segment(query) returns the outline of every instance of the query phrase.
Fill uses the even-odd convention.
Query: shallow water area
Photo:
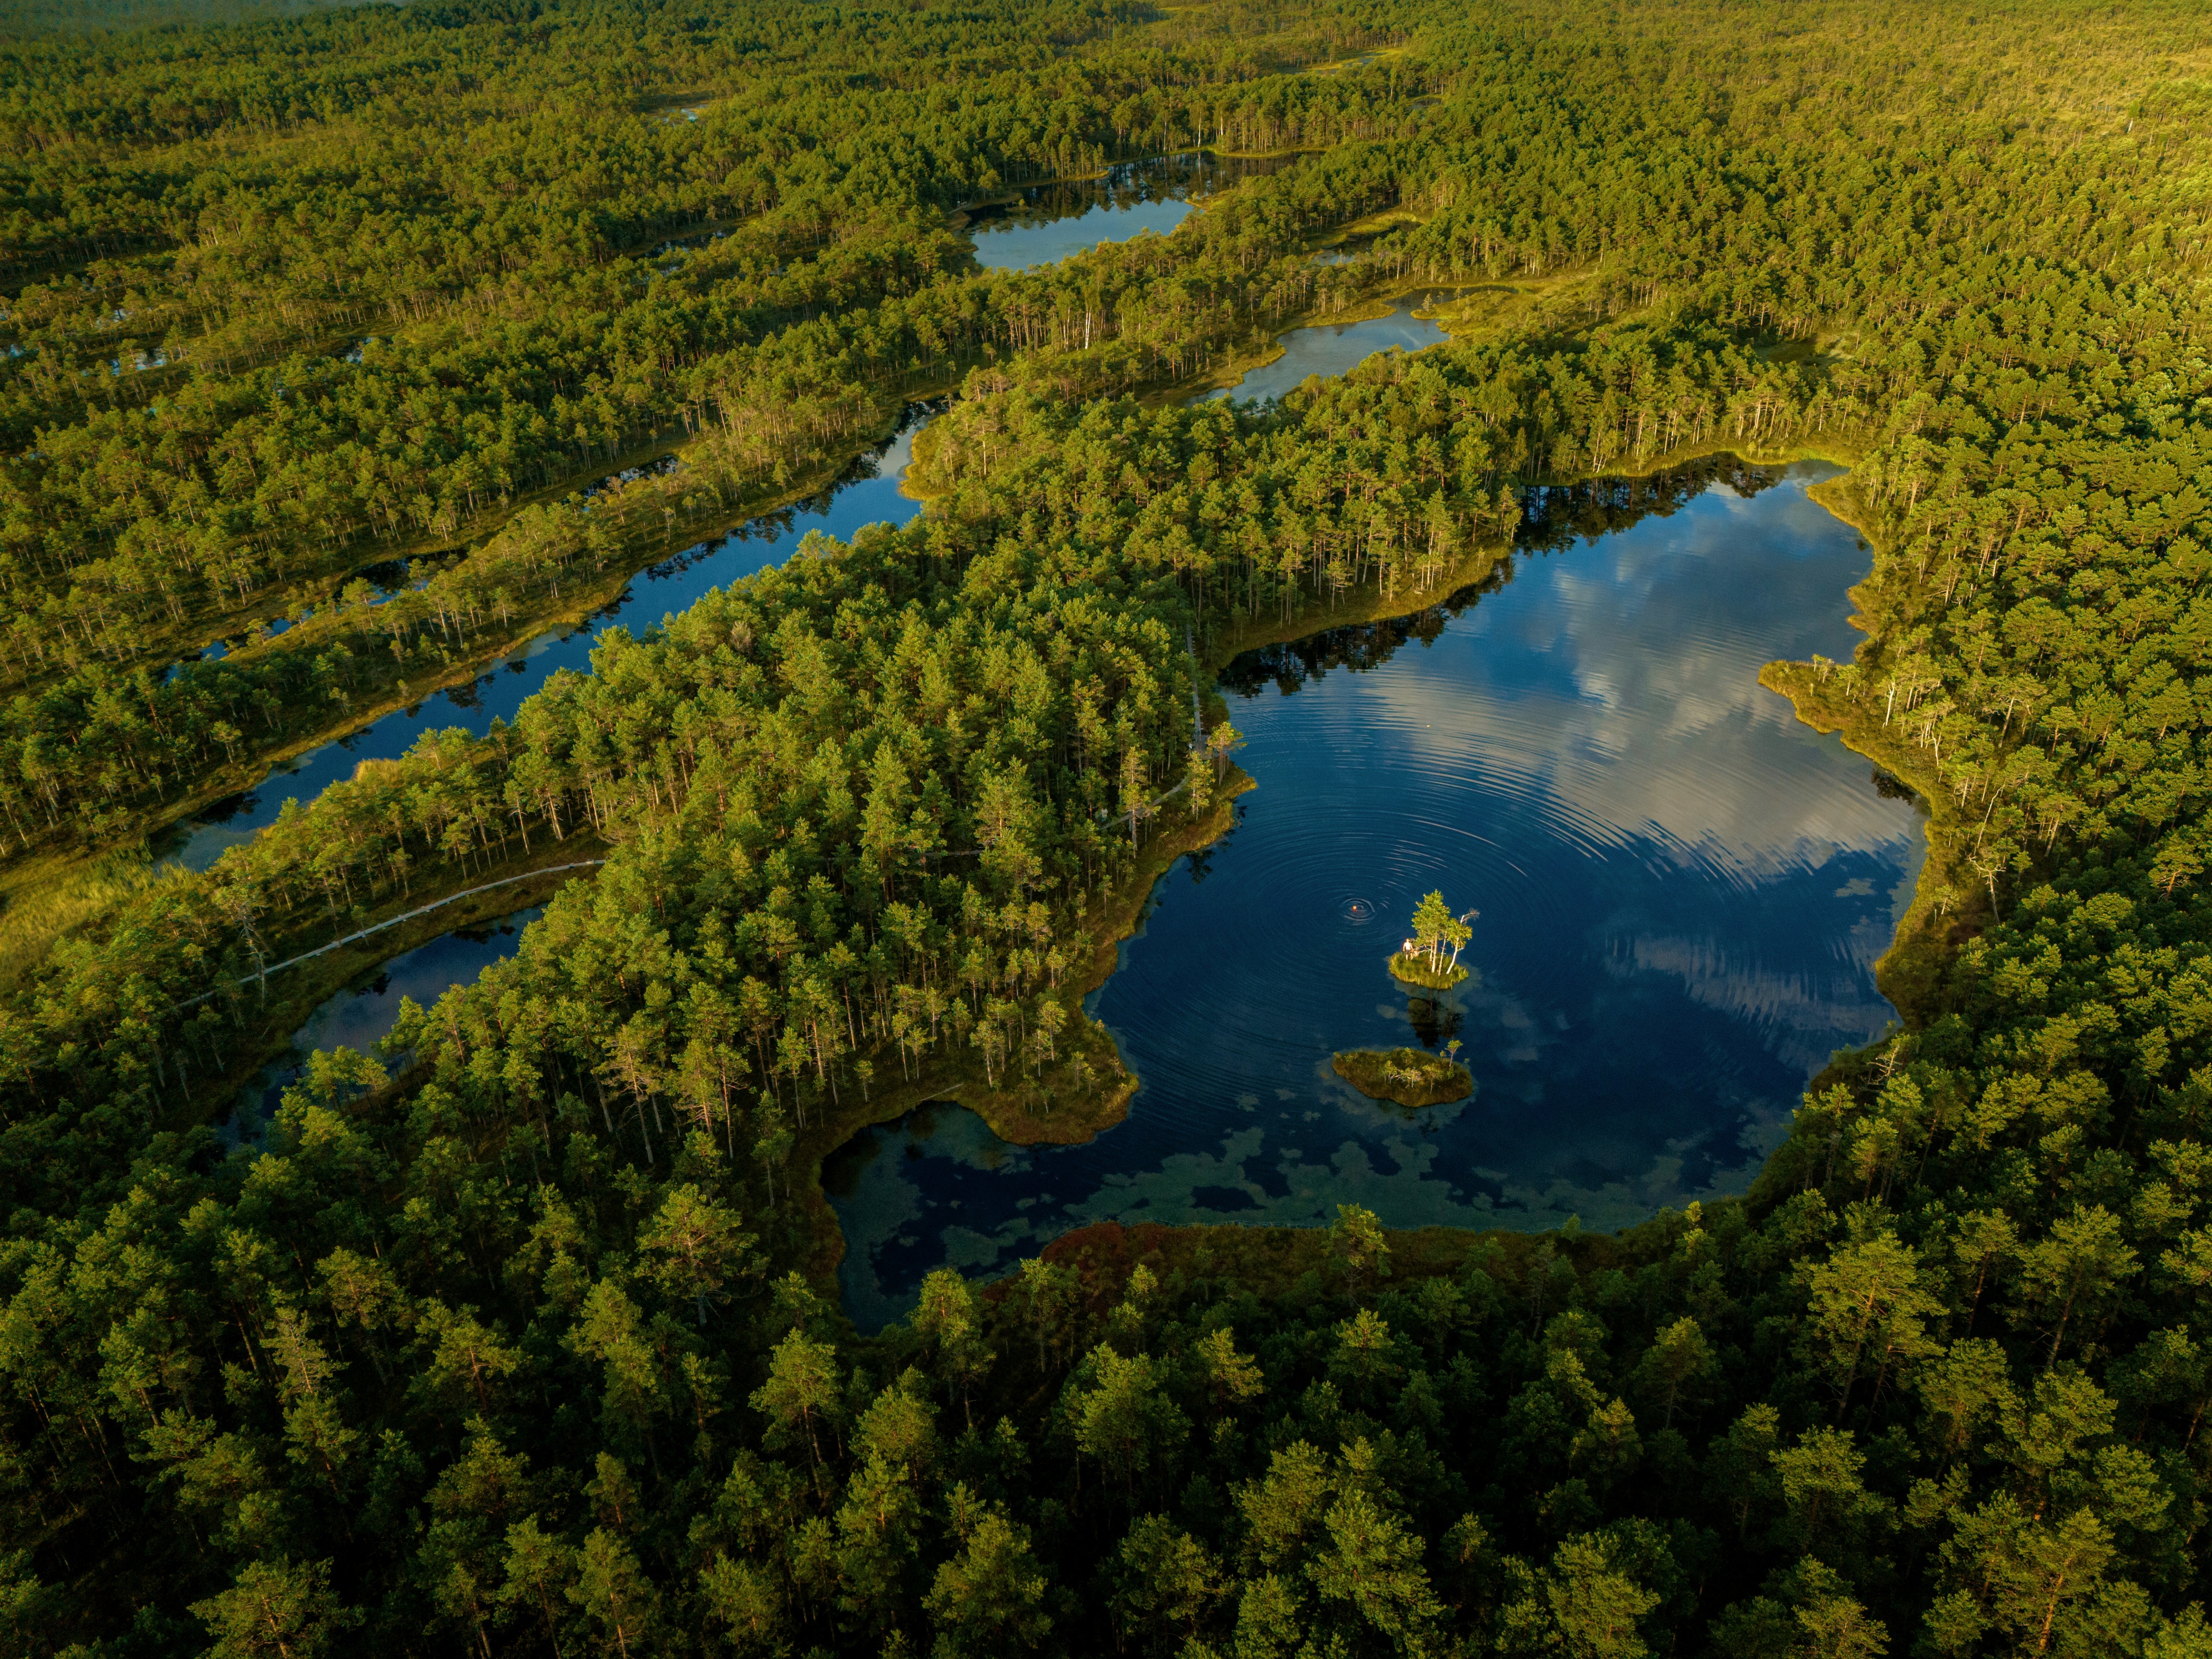
[[[1243,399],[1280,398],[1311,376],[1341,375],[1377,352],[1395,348],[1412,353],[1445,341],[1449,336],[1437,324],[1413,314],[1433,306],[1438,295],[1426,292],[1399,298],[1387,315],[1350,323],[1319,325],[1295,330],[1282,336],[1283,356],[1251,371],[1233,386],[1206,393],[1201,401],[1226,398]]]
[[[641,631],[690,606],[708,592],[782,562],[814,530],[846,540],[866,524],[885,521],[903,526],[920,512],[921,503],[900,493],[915,434],[927,422],[928,410],[914,404],[891,441],[859,460],[842,480],[821,495],[787,509],[754,518],[719,538],[701,543],[636,574],[616,599],[579,626],[545,632],[469,682],[439,691],[280,767],[255,788],[226,799],[179,827],[161,854],[191,870],[205,870],[227,848],[249,840],[278,816],[287,798],[310,800],[331,783],[351,777],[364,760],[397,758],[426,732],[460,726],[482,735],[495,716],[512,722],[522,702],[562,667],[588,672],[591,653],[606,629],[619,625]]]
[[[1096,178],[1024,188],[1009,199],[994,200],[964,210],[978,264],[988,270],[1021,270],[1048,265],[1091,251],[1104,242],[1128,240],[1146,232],[1167,236],[1194,210],[1197,198],[1251,174],[1273,171],[1282,160],[1248,161],[1217,158],[1201,152],[1118,165]]]
[[[1548,495],[1502,578],[1405,621],[1355,628],[1239,658],[1223,679],[1256,790],[1242,799],[1234,830],[1160,880],[1143,927],[1091,1004],[1141,1080],[1127,1121],[1082,1147],[1011,1148],[965,1109],[940,1105],[860,1136],[827,1163],[823,1177],[848,1244],[841,1273],[848,1309],[867,1328],[903,1312],[929,1268],[1000,1272],[1062,1231],[1097,1221],[1322,1225],[1344,1201],[1369,1206],[1389,1225],[1618,1228],[1692,1199],[1741,1192],[1783,1134],[1805,1083],[1835,1049],[1877,1037],[1894,1017],[1872,978],[1915,882],[1925,844],[1915,805],[1883,793],[1866,762],[1804,726],[1755,677],[1766,660],[1851,653],[1846,591],[1870,562],[1857,537],[1806,494],[1831,468],[1751,469],[1723,460],[1661,478]],[[1329,1069],[1334,1050],[1456,1042],[1476,1083],[1469,1101],[1412,1112],[1361,1097]],[[1407,991],[1387,970],[1415,904],[1432,889],[1473,919],[1467,983],[1441,996]]]
[[[292,1037],[289,1053],[264,1066],[254,1079],[242,1087],[229,1115],[216,1127],[230,1144],[256,1144],[278,1107],[284,1091],[305,1074],[309,1055],[343,1047],[368,1055],[393,1028],[406,995],[427,1008],[453,986],[471,983],[491,963],[512,956],[520,945],[522,930],[542,914],[542,907],[532,907],[487,923],[459,928],[385,962],[319,1005]]]

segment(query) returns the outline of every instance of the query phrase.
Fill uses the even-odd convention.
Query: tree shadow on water
[[[1786,468],[1746,463],[1731,455],[1717,455],[1646,477],[1601,478],[1568,485],[1522,486],[1523,518],[1515,540],[1516,553],[1528,557],[1565,551],[1580,543],[1620,532],[1649,517],[1672,515],[1719,483],[1746,499],[1784,482]],[[1402,617],[1329,629],[1296,641],[1255,648],[1233,659],[1218,675],[1222,690],[1251,698],[1271,684],[1285,696],[1338,667],[1356,673],[1379,668],[1410,642],[1433,643],[1452,619],[1513,580],[1517,561],[1503,559],[1485,580],[1456,590],[1437,604]]]

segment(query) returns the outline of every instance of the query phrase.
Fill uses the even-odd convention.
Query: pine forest
[[[29,1659],[1125,1655],[1155,1659],[2212,1659],[2212,20],[2179,0],[9,0],[0,6],[0,1651]],[[1745,731],[1845,777],[1914,849],[1863,915],[1864,1023],[1784,1059],[1776,1111],[1675,1017],[1632,1115],[1666,1167],[1632,1179],[1609,1136],[1504,1085],[1643,1042],[1626,1000],[1726,975],[1733,921],[1668,921],[1721,965],[1616,952],[1595,1022],[1517,1036],[1518,961],[1583,945],[1515,905],[1568,905],[1579,878],[1478,879],[1448,811],[1345,882],[1270,872],[1266,910],[1327,916],[1326,952],[1206,930],[1275,822],[1327,872],[1337,833],[1502,685],[1546,595],[1617,592],[1634,550],[1738,512],[1844,549],[1826,651],[1767,647],[1724,678]],[[1426,1211],[1328,1138],[1287,1174],[1206,1174],[1296,1133],[1301,1104],[1231,1075],[1271,1044],[1215,1023],[1171,1079],[1120,1017],[1182,950],[1188,981],[1263,1005],[1308,970],[1329,1024],[1285,1063],[1372,1146],[1499,1169],[1509,1134],[1596,1170],[1572,1217],[1430,1169]],[[1570,681],[1568,624],[1514,696],[1693,725],[1705,680]],[[1592,872],[1664,813],[1578,799]],[[1788,560],[1743,557],[1722,586],[1778,607]],[[1372,799],[1288,771],[1291,753],[1372,770]],[[1656,594],[1628,586],[1622,613],[1693,662]],[[313,1022],[366,997],[391,1010],[370,1039]],[[1778,775],[1692,788],[1789,809]],[[1540,772],[1565,792],[1583,751],[1539,734]],[[1696,848],[1644,861],[1678,895]],[[1694,1017],[1763,1038],[1715,992]]]

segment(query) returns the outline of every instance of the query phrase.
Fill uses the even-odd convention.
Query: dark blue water
[[[764,515],[638,574],[613,602],[579,626],[543,634],[474,680],[439,692],[308,752],[278,769],[252,790],[227,799],[180,827],[168,856],[191,870],[205,870],[227,847],[249,840],[278,816],[287,799],[311,799],[332,782],[351,777],[363,760],[397,758],[426,732],[461,726],[482,735],[495,716],[512,722],[521,702],[559,668],[588,672],[590,654],[605,629],[619,624],[639,631],[688,608],[706,592],[782,561],[814,530],[848,540],[865,525],[883,520],[904,525],[920,511],[920,502],[900,493],[915,434],[927,422],[927,412],[919,405],[908,407],[896,437],[857,463],[847,478],[820,496],[787,510]]]
[[[1394,348],[1411,352],[1443,342],[1449,337],[1437,324],[1413,314],[1434,304],[1437,295],[1425,293],[1400,297],[1388,315],[1352,323],[1315,325],[1293,331],[1282,336],[1283,356],[1251,371],[1234,386],[1206,394],[1206,398],[1231,398],[1241,399],[1279,398],[1312,376],[1329,377],[1344,374],[1376,352]]]
[[[256,787],[227,798],[174,829],[162,856],[192,870],[205,870],[227,848],[249,840],[276,818],[288,799],[311,799],[331,783],[351,777],[362,762],[402,755],[424,732],[460,726],[482,734],[495,717],[512,720],[520,704],[559,668],[588,670],[590,653],[606,627],[646,625],[688,607],[708,591],[781,561],[813,529],[845,539],[868,522],[909,522],[920,504],[899,493],[915,435],[928,417],[918,404],[907,410],[898,434],[823,497],[754,520],[641,573],[611,604],[580,627],[542,634],[500,665],[285,763]],[[1191,210],[1194,199],[1249,175],[1273,171],[1291,159],[1223,160],[1200,153],[1121,165],[1096,179],[1034,187],[969,213],[979,263],[995,269],[1050,263],[1149,228],[1164,234]],[[221,658],[240,641],[218,639],[195,657]],[[397,578],[380,582],[386,599],[398,588]],[[665,460],[620,476],[665,468]],[[291,624],[280,619],[270,630],[280,634]]]
[[[967,210],[967,225],[979,264],[987,269],[1020,270],[1051,264],[1093,250],[1104,242],[1130,240],[1141,234],[1169,234],[1194,210],[1196,199],[1248,175],[1274,171],[1291,157],[1253,161],[1217,158],[1201,152],[1117,166],[1097,179],[1030,187],[1004,199]]]
[[[514,953],[524,927],[543,912],[536,906],[489,923],[455,930],[382,963],[322,1003],[293,1036],[290,1049],[243,1087],[221,1131],[230,1142],[256,1142],[281,1102],[283,1091],[301,1078],[312,1053],[344,1048],[367,1054],[394,1028],[404,995],[427,1008],[454,986],[473,982],[486,967]]]
[[[1869,568],[1863,544],[1805,493],[1830,467],[1757,473],[1729,465],[1594,497],[1562,495],[1502,583],[1416,618],[1242,659],[1224,678],[1255,790],[1226,839],[1163,878],[1146,925],[1091,1004],[1142,1080],[1127,1121],[1081,1148],[1008,1148],[964,1109],[941,1106],[859,1138],[824,1170],[848,1248],[842,1273],[848,1308],[866,1328],[900,1313],[930,1267],[999,1271],[1062,1231],[1097,1220],[1322,1224],[1340,1201],[1365,1204],[1392,1225],[1618,1228],[1689,1199],[1740,1192],[1783,1134],[1805,1083],[1834,1049],[1878,1036],[1893,1017],[1871,975],[1912,888],[1924,847],[1917,811],[1877,790],[1869,763],[1802,726],[1755,678],[1768,659],[1851,653],[1846,589]],[[1413,1113],[1364,1099],[1331,1073],[1334,1049],[1459,1041],[1477,1085],[1468,1102]],[[1416,901],[1431,890],[1480,915],[1463,957],[1474,977],[1443,997],[1408,994],[1385,969]]]

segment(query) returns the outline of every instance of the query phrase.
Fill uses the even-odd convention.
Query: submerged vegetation
[[[483,738],[448,732],[305,803],[199,875],[87,866],[9,925],[22,963],[0,1024],[0,1635],[35,1658],[432,1653],[1501,1655],[1585,1659],[2202,1659],[2212,1392],[2212,902],[2205,882],[2208,392],[2202,9],[1811,0],[1779,18],[1704,6],[1008,1],[961,9],[612,0],[426,0],[236,23],[0,42],[0,579],[1,797],[12,860],[125,847],[182,798],[461,660],[698,513],[801,486],[923,386],[957,387],[928,447],[926,515],[801,552],[643,632],[621,630]],[[1164,856],[1218,833],[1232,779],[1208,665],[1235,648],[1427,608],[1549,528],[1564,485],[1724,449],[1755,459],[1812,448],[1853,463],[1832,498],[1873,545],[1856,659],[1776,666],[1769,681],[1930,802],[1929,868],[1884,975],[1905,1029],[1827,1067],[1753,1189],[1607,1237],[1395,1234],[1352,1205],[1325,1235],[1093,1231],[983,1288],[936,1273],[906,1325],[861,1341],[826,1300],[819,1156],[854,1127],[950,1081],[1088,1133],[1110,1043],[1079,1006]],[[319,1055],[255,1148],[228,1147],[205,1121],[264,1040],[262,968],[519,866],[585,859],[508,960],[400,1020],[386,1056]],[[1296,154],[1155,237],[1029,273],[976,272],[949,213],[1006,187],[1193,146]],[[1450,343],[1253,405],[1175,400],[1281,326],[1417,286],[1498,290]],[[1410,954],[1452,972],[1466,927],[1432,894]],[[580,486],[672,446],[684,465],[610,500]],[[395,598],[356,574],[416,560]],[[257,642],[179,667],[218,632]]]
[[[1438,1056],[1418,1048],[1402,1048],[1391,1050],[1354,1050],[1336,1053],[1332,1060],[1334,1072],[1370,1097],[1416,1109],[1463,1099],[1473,1091],[1474,1081],[1469,1070],[1452,1055]],[[1455,1051],[1459,1045],[1455,1041],[1448,1046]]]

